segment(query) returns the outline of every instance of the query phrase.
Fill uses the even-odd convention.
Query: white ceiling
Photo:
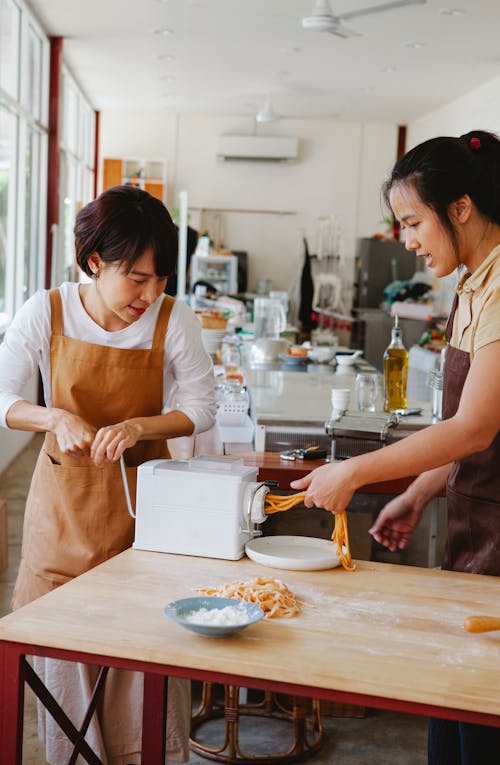
[[[94,105],[99,110],[129,108],[144,109],[155,108],[230,115],[253,115],[270,93],[275,113],[288,118],[324,118],[337,115],[344,120],[376,120],[404,124],[426,114],[500,74],[500,0],[427,0],[427,4],[411,6],[351,19],[345,24],[362,35],[347,39],[301,29],[301,17],[311,15],[313,0],[28,0],[48,34],[64,36],[64,55],[72,71]],[[334,13],[341,14],[380,4],[385,0],[330,0]],[[441,12],[457,8],[467,12],[462,15],[449,15]],[[163,37],[158,30],[171,29],[174,33]]]

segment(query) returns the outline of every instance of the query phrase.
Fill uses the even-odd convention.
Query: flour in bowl
[[[185,619],[187,622],[195,624],[227,626],[232,626],[245,624],[249,621],[249,616],[245,609],[237,606],[227,606],[220,609],[216,608],[208,609],[204,607],[186,614]]]

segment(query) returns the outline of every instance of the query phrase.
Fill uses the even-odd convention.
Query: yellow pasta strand
[[[198,588],[199,591],[208,596],[235,598],[257,605],[264,611],[264,618],[268,619],[280,617],[289,618],[299,613],[300,608],[293,594],[281,580],[263,577],[256,577],[255,579],[244,581],[237,581],[216,587],[206,588]]]
[[[348,534],[347,519],[346,512],[345,511],[335,514],[335,523],[332,535],[332,541],[336,546],[336,553],[339,558],[344,569],[348,571],[354,571],[357,567],[352,561]],[[305,491],[290,495],[277,495],[269,493],[266,495],[264,508],[267,515],[288,510],[297,505],[303,502],[306,495]]]

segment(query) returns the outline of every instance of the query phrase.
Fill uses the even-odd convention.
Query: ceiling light
[[[165,82],[174,82],[176,78],[170,75],[161,75],[159,79]]]
[[[394,73],[398,71],[398,69],[396,66],[390,65],[386,65],[382,70],[383,73]]]
[[[153,29],[153,34],[159,36],[169,36],[173,35],[173,30],[168,28],[158,28],[154,30]]]
[[[460,8],[443,8],[439,11],[442,15],[455,16],[462,16],[467,14],[467,10]]]
[[[160,61],[165,61],[169,62],[174,61],[175,57],[175,55],[163,53],[165,54],[160,54],[157,56],[157,60]]]

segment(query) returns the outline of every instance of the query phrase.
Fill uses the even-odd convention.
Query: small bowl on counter
[[[211,637],[225,637],[233,634],[263,619],[264,613],[260,607],[234,598],[222,598],[211,596],[197,596],[174,601],[166,605],[164,609],[165,615],[186,629],[202,636]]]
[[[308,358],[314,363],[328,363],[332,361],[335,356],[335,348],[327,346],[316,346],[309,349],[308,354]]]

